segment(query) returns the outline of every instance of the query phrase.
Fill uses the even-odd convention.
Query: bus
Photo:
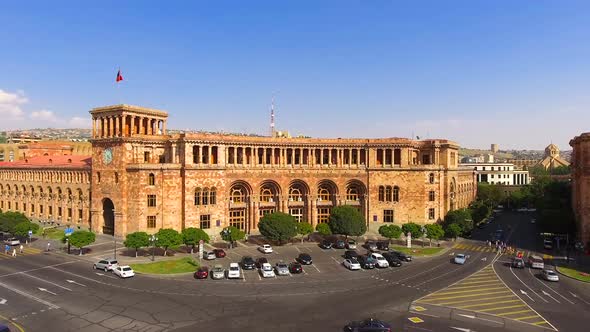
[[[528,261],[529,265],[531,268],[540,269],[544,269],[544,262],[542,258],[540,256],[536,255],[530,255]]]

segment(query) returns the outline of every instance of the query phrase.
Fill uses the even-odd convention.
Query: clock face
[[[108,149],[103,150],[103,160],[104,164],[109,164],[112,162],[113,158],[113,152],[111,148],[106,148]]]

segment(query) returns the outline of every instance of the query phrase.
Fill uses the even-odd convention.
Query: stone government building
[[[574,213],[577,223],[579,240],[586,245],[586,249],[590,251],[590,133],[583,133],[578,136],[574,137],[569,143],[573,148],[571,164],[572,172],[571,176],[572,180],[572,201]]]
[[[299,221],[308,221],[313,225],[327,221],[332,207],[345,204],[355,206],[365,215],[370,228],[379,227],[382,223],[435,222],[451,210],[466,207],[476,196],[476,173],[471,169],[458,168],[458,144],[447,140],[413,140],[402,138],[364,139],[327,139],[260,137],[199,133],[168,134],[166,127],[168,114],[162,111],[129,105],[116,105],[91,109],[93,127],[92,154],[88,159],[77,159],[73,156],[54,158],[45,155],[46,160],[22,160],[17,163],[0,162],[0,209],[18,211],[39,219],[54,219],[91,228],[95,232],[121,236],[134,231],[156,232],[159,228],[173,228],[179,230],[189,227],[201,228],[212,234],[218,234],[223,227],[235,226],[249,233],[256,232],[259,219],[266,214],[278,211],[289,213]],[[52,195],[46,194],[50,186]]]

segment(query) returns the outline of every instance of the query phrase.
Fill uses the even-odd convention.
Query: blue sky
[[[457,140],[462,146],[487,148],[493,142],[504,148],[540,149],[552,142],[567,150],[569,139],[590,128],[590,2],[582,1],[337,1],[102,1],[91,5],[76,1],[23,1],[3,3],[0,12],[1,41],[0,56],[0,128],[89,126],[89,108],[123,102],[169,111],[169,128],[241,132],[268,134],[270,99],[275,95],[277,128],[316,137],[436,137]],[[114,81],[119,66],[126,80],[116,88]]]

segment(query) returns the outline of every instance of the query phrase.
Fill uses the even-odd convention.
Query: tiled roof
[[[69,155],[64,156],[41,156],[28,158],[11,162],[0,162],[0,168],[21,168],[25,167],[36,168],[77,168],[86,167],[90,168],[92,163],[92,156]]]

